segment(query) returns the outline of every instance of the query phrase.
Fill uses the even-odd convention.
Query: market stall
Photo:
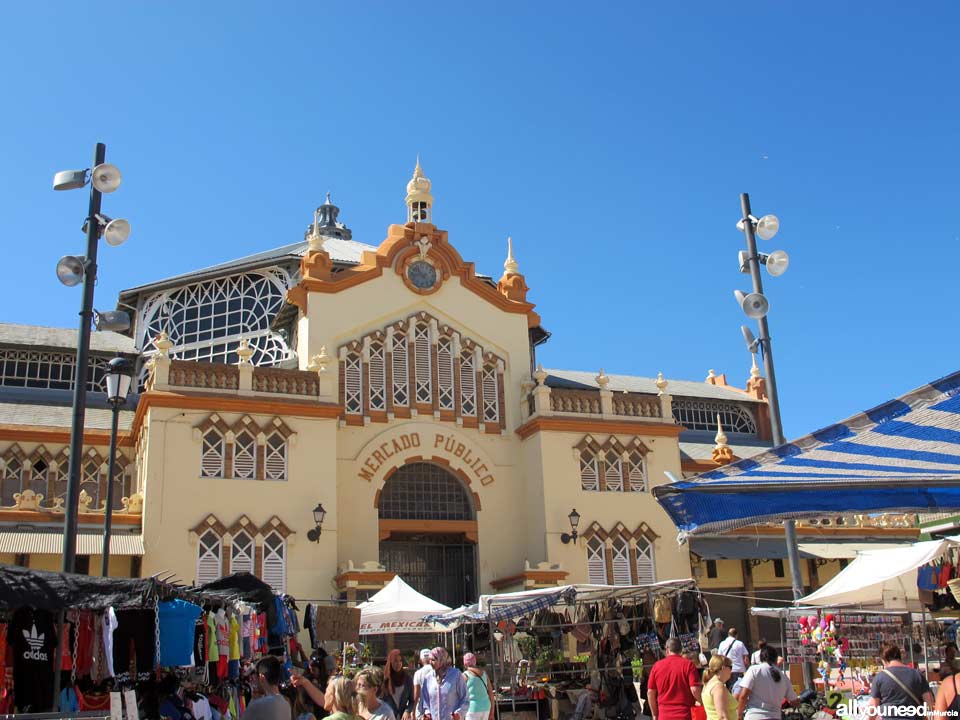
[[[58,706],[62,714],[96,710],[106,715],[124,708],[129,719],[159,717],[161,702],[176,702],[209,718],[209,707],[220,707],[220,714],[238,718],[250,694],[249,663],[269,652],[290,661],[300,652],[295,640],[300,628],[292,598],[274,595],[266,584],[249,574],[232,575],[200,588],[186,587],[155,578],[137,579],[102,578],[32,570],[26,568],[0,565],[0,644],[9,644],[13,652],[0,654],[0,665],[9,657],[13,667],[0,669],[0,714],[16,712],[44,712]]]
[[[663,644],[669,636],[678,636],[688,651],[701,653],[699,636],[706,608],[693,580],[674,580],[643,586],[566,585],[513,593],[482,596],[476,608],[464,608],[426,619],[448,627],[459,627],[469,623],[487,624],[492,644],[488,661],[496,691],[498,713],[531,718],[557,718],[571,713],[580,694],[591,686],[600,690],[603,704],[612,709],[635,708],[644,694],[642,679],[647,668],[661,656]]]

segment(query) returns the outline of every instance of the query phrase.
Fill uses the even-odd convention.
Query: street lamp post
[[[112,408],[112,416],[108,470],[106,507],[105,512],[101,575],[108,578],[112,521],[112,515],[114,507],[114,496],[113,487],[116,463],[118,424],[120,409],[125,404],[132,380],[132,364],[126,358],[118,357],[110,361],[106,375],[107,393],[107,400]]]
[[[786,441],[783,432],[778,391],[767,316],[769,305],[764,295],[760,267],[762,262],[773,276],[778,276],[785,271],[789,261],[785,251],[776,251],[768,255],[763,255],[757,252],[756,234],[766,240],[772,239],[779,229],[779,222],[775,216],[768,215],[758,219],[753,216],[748,193],[740,195],[742,216],[738,226],[745,234],[747,250],[745,255],[741,253],[741,272],[749,272],[752,280],[752,293],[745,296],[737,290],[736,297],[747,316],[757,320],[759,333],[755,340],[746,325],[742,329],[749,349],[762,355],[766,380],[773,446],[783,445]],[[786,547],[791,576],[792,592],[795,601],[803,596],[803,589],[795,521],[787,520],[784,525]],[[811,687],[811,674],[809,664],[803,663],[804,685]]]

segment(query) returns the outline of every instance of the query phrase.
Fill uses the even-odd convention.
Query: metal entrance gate
[[[379,548],[380,561],[387,571],[395,572],[417,591],[452,608],[477,600],[476,573],[476,546],[458,537],[436,535],[432,536],[419,536],[415,539],[391,540],[381,541]]]

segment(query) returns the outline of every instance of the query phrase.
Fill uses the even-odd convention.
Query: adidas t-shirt
[[[14,703],[19,712],[46,712],[52,709],[53,693],[52,683],[56,644],[56,635],[52,614],[46,611],[21,608],[15,612],[8,628],[8,645],[13,648],[14,690]]]

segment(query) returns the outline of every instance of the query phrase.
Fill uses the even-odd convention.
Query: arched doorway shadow
[[[427,462],[413,462],[400,467],[387,479],[378,499],[378,516],[380,520],[380,562],[387,570],[398,574],[415,589],[433,599],[454,608],[477,599],[477,579],[476,510],[473,496],[458,477],[439,465]]]

